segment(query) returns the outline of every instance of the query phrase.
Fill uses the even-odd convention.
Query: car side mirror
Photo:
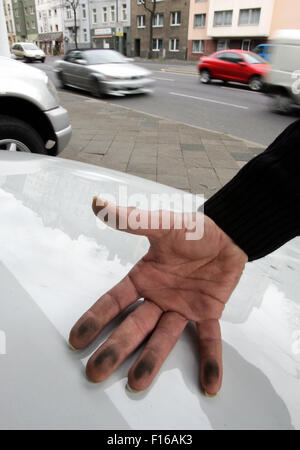
[[[246,66],[247,64],[247,63],[243,61],[239,61],[238,64],[242,66]]]
[[[86,60],[82,59],[77,59],[76,58],[75,63],[82,65],[86,65],[87,64]]]

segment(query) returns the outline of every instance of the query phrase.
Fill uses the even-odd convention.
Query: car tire
[[[43,63],[44,63],[46,58],[42,58],[41,61]]]
[[[261,91],[263,87],[263,81],[262,77],[258,75],[255,75],[251,77],[248,84],[249,88],[253,91]]]
[[[211,81],[211,75],[208,69],[202,69],[200,72],[200,79],[201,83],[205,84],[209,84]]]
[[[292,112],[293,108],[293,102],[290,96],[280,93],[273,96],[271,102],[271,111],[275,112],[279,114],[288,114]]]
[[[0,115],[0,150],[17,151],[29,152],[43,154],[47,154],[44,143],[41,137],[34,128],[33,128],[25,122],[19,119],[10,116]]]
[[[99,82],[96,78],[92,78],[90,82],[90,92],[93,97],[100,98],[106,96],[101,88],[101,82]]]

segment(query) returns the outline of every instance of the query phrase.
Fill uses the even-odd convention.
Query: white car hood
[[[127,78],[139,76],[149,76],[150,72],[143,68],[133,64],[121,63],[114,64],[100,64],[87,66],[94,72],[97,72],[107,76],[114,76],[122,78]]]
[[[7,57],[0,56],[0,82],[3,77],[8,78],[13,77],[14,80],[15,77],[32,80],[43,80],[47,79],[47,75],[39,69],[35,68],[23,63]]]
[[[128,371],[138,353],[128,358],[108,380],[99,384],[88,383],[84,374],[84,366],[95,345],[82,352],[72,352],[67,345],[69,330],[82,313],[101,295],[123,277],[148,248],[147,239],[101,227],[91,211],[91,199],[96,194],[115,193],[120,185],[125,186],[129,192],[174,193],[173,189],[124,174],[80,163],[37,155],[0,151],[0,282],[1,288],[0,321],[0,412],[2,429],[160,429],[188,430],[193,429],[300,429],[300,239],[295,239],[268,257],[249,264],[224,313],[222,323],[224,370],[223,388],[216,398],[206,398],[199,389],[199,369],[198,346],[193,326],[188,326],[151,387],[143,394],[130,394],[125,389]],[[96,342],[100,344],[113,329],[110,325]]]

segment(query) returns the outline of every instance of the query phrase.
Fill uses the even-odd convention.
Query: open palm
[[[92,381],[99,382],[105,379],[150,335],[140,355],[129,371],[128,384],[131,389],[138,391],[145,389],[149,386],[189,321],[195,322],[199,337],[200,381],[206,394],[215,395],[221,387],[222,377],[222,347],[219,321],[226,303],[240,278],[248,257],[209,217],[204,216],[204,234],[200,240],[186,240],[186,228],[174,229],[171,221],[170,229],[140,229],[134,230],[129,227],[124,231],[147,236],[151,245],[147,253],[118,284],[100,298],[75,324],[70,333],[70,343],[74,349],[81,349],[90,344],[106,325],[121,312],[140,298],[144,299],[133,312],[128,315],[121,324],[90,358],[87,364],[87,375]],[[116,215],[118,224],[121,216],[130,214],[131,208],[114,208],[111,213]],[[102,210],[94,198],[93,208],[96,215]]]

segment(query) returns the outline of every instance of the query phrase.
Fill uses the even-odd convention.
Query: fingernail
[[[71,345],[73,344],[70,343],[70,341],[68,341],[68,344],[70,348],[74,351],[77,351],[77,349]]]
[[[210,359],[206,361],[204,368],[204,374],[203,372],[205,386],[206,385],[210,385],[218,380],[220,372],[218,364],[214,359]]]
[[[205,396],[211,398],[212,398],[217,396],[217,394],[210,394],[205,391],[204,392]]]
[[[135,393],[139,393],[143,391],[140,391],[136,390],[132,388],[131,388],[129,384],[127,382],[126,387],[126,388],[129,392],[137,394]]]

